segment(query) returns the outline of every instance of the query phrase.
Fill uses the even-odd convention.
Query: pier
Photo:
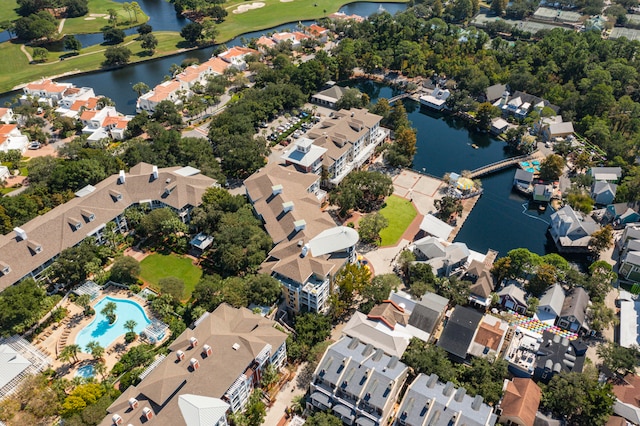
[[[519,156],[495,162],[471,171],[468,177],[472,179],[490,174],[513,166],[517,164],[522,161],[530,160],[536,158],[536,152],[529,154]]]

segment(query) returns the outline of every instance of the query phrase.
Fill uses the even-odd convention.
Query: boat
[[[539,204],[538,206],[538,210],[542,212],[544,212],[546,209],[546,204]]]
[[[478,145],[474,144],[470,145],[473,147],[471,148],[478,149],[479,148]]]
[[[512,188],[513,188],[513,190],[521,194],[526,196],[530,196],[533,192],[533,187],[534,186],[530,185],[527,187],[522,186],[517,184],[514,184]]]

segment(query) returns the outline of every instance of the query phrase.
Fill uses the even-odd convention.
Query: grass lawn
[[[136,22],[133,12],[129,13],[125,11],[121,3],[111,0],[88,0],[89,13],[81,17],[66,19],[62,32],[65,34],[77,34],[101,32],[103,27],[108,26],[108,20],[101,16],[95,17],[89,15],[94,14],[104,14],[108,16],[108,10],[113,9],[117,11],[119,19],[118,18],[117,28],[126,28],[147,22],[149,18],[145,13],[138,13]],[[94,19],[85,19],[87,18],[96,18]]]
[[[189,299],[194,288],[201,277],[202,273],[201,269],[192,264],[192,259],[173,254],[166,255],[155,253],[142,260],[140,278],[154,288],[159,290],[158,283],[160,279],[171,276],[177,277],[185,282],[185,300]]]
[[[395,245],[417,215],[417,212],[410,201],[392,194],[386,199],[385,206],[379,211],[389,221],[389,226],[380,232],[381,240],[381,246]]]
[[[17,0],[2,0],[0,8],[0,22],[7,21],[11,21],[20,18],[16,11],[17,7]]]

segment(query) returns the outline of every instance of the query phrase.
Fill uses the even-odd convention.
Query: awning
[[[317,392],[312,393],[311,395],[311,399],[321,404],[326,407],[331,408],[332,406],[329,396],[321,392],[315,391]]]
[[[355,423],[360,426],[377,426],[377,423],[371,419],[366,417],[358,417]]]
[[[342,404],[337,405],[332,408],[334,412],[344,418],[347,418],[353,420],[354,417],[352,409]]]

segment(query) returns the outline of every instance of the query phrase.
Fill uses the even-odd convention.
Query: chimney
[[[183,360],[185,355],[183,351],[182,350],[178,350],[176,353],[176,358],[177,356],[178,361],[182,361]]]
[[[191,358],[190,361],[190,366],[193,370],[194,371],[198,369],[199,369],[199,363],[197,359],[195,358]]]
[[[298,232],[305,229],[306,225],[306,221],[303,219],[299,220],[294,222],[294,226],[295,232]]]
[[[286,215],[287,212],[293,211],[294,207],[294,203],[292,201],[288,201],[283,203],[282,202],[283,211]]]
[[[134,398],[130,398],[128,402],[130,407],[132,410],[137,408],[138,406],[138,400]]]
[[[301,257],[304,258],[308,254],[309,250],[309,246],[310,245],[306,244],[302,247],[301,253]]]
[[[158,167],[154,165],[152,168],[152,176],[153,180],[159,179],[158,178]]]
[[[283,186],[280,184],[276,185],[273,185],[272,188],[272,195],[275,196],[282,193],[283,191]]]
[[[427,387],[433,389],[438,381],[438,376],[435,374],[431,374],[428,379],[427,382]]]
[[[122,417],[118,414],[114,414],[112,417],[112,421],[114,425],[120,425],[124,422],[123,421]]]
[[[466,389],[464,388],[459,388],[456,392],[454,398],[457,402],[462,402],[463,399],[466,393]]]
[[[142,411],[143,415],[147,420],[151,420],[153,417],[153,411],[148,407],[144,407]]]
[[[480,395],[476,395],[471,405],[472,409],[476,411],[478,411],[480,408],[483,402],[483,397]]]
[[[446,396],[451,396],[452,393],[454,389],[454,384],[451,382],[447,382],[443,390],[443,395]]]
[[[203,346],[203,352],[207,355],[205,356],[210,357],[212,354],[212,349],[210,345],[206,344],[204,345]]]
[[[190,342],[190,346],[191,348],[195,348],[198,344],[198,342],[197,338],[192,336],[189,340]]]
[[[120,170],[119,172],[118,183],[120,184],[124,184],[125,182],[125,172],[124,170]]]
[[[14,231],[17,235],[17,237],[21,240],[27,240],[27,233],[22,228],[16,227],[15,226]]]

